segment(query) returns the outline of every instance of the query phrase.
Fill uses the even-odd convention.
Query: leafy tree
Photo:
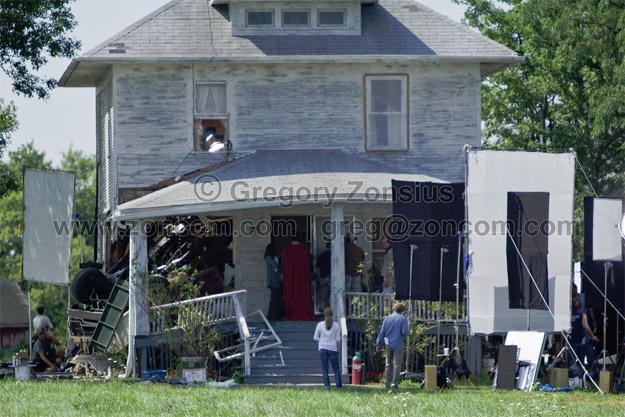
[[[625,35],[625,2],[621,0],[453,0],[467,7],[465,21],[487,36],[525,56],[525,62],[491,76],[484,82],[482,100],[486,139],[490,145],[505,148],[551,151],[561,151],[574,148],[594,187],[600,195],[622,192],[625,181]],[[585,194],[591,192],[582,174],[578,176],[577,190]]]
[[[80,47],[80,42],[69,37],[68,34],[77,24],[69,6],[72,0],[0,0],[0,68],[12,81],[13,92],[30,97],[47,98],[51,89],[57,85],[57,79],[41,77],[38,73],[51,57],[72,58]],[[11,133],[17,129],[18,124],[13,102],[6,104],[0,97],[0,158],[9,141]],[[14,186],[4,171],[0,169],[0,196]]]
[[[11,133],[17,129],[18,125],[15,106],[12,102],[7,104],[0,98],[0,158],[2,155],[2,151],[6,146],[9,140]]]
[[[0,0],[0,67],[12,80],[14,91],[30,97],[35,96],[42,98],[48,97],[50,90],[56,86],[57,82],[54,78],[44,78],[36,73],[48,62],[50,57],[72,58],[80,47],[80,42],[67,36],[77,24],[69,6],[72,0]]]
[[[71,148],[64,154],[60,165],[60,169],[75,172],[77,176],[76,183],[75,210],[77,219],[85,222],[94,221],[95,217],[96,183],[96,163],[94,154],[89,156],[82,151]],[[83,236],[87,245],[92,247],[94,242],[94,237],[92,234]],[[92,252],[85,252],[83,247],[83,252],[89,257]]]

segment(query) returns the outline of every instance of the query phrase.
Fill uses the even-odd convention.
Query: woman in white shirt
[[[316,327],[314,335],[314,340],[318,342],[322,368],[323,381],[326,389],[330,389],[329,368],[329,364],[331,364],[335,375],[337,389],[342,388],[341,371],[339,365],[338,350],[341,339],[341,335],[340,326],[333,319],[333,313],[331,308],[324,308],[324,321],[319,322]]]

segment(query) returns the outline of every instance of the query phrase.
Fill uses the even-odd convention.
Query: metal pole
[[[28,342],[29,350],[29,358],[33,357],[32,356],[32,337],[33,339],[32,332],[32,317],[31,296],[31,283],[29,280],[28,285],[28,316],[29,326],[28,324],[29,332],[29,338]]]
[[[410,349],[411,349],[410,341],[411,341],[410,335],[410,331],[412,312],[412,287],[413,265],[413,258],[414,250],[418,248],[415,244],[410,244],[410,256],[409,279],[409,289],[408,312],[408,318],[409,328],[407,337],[406,358],[406,372],[409,372]]]
[[[460,230],[458,233],[458,246],[457,265],[456,288],[456,304],[455,331],[455,347],[458,348],[459,344],[459,331],[458,324],[460,317],[460,284],[461,262],[461,258],[462,250],[461,252],[462,244],[462,233]]]
[[[437,311],[437,329],[436,350],[437,366],[438,364],[438,356],[440,353],[440,345],[441,323],[441,315],[442,293],[442,286],[443,266],[444,254],[450,251],[443,245],[440,249],[440,254],[439,277],[439,299]]]
[[[603,359],[603,371],[606,371],[606,359],[607,347],[606,343],[607,343],[606,337],[607,333],[607,294],[608,276],[608,272],[611,268],[612,264],[606,261],[604,264],[604,294],[605,294],[604,298],[603,321],[603,349],[602,353]]]

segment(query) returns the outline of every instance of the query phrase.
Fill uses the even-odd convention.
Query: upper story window
[[[225,82],[201,82],[195,84],[194,99],[194,150],[214,152],[222,149],[227,145],[228,137],[227,87]]]
[[[196,83],[195,90],[195,114],[198,115],[223,116],[227,115],[226,90],[226,82],[206,82],[204,83]]]
[[[346,26],[346,10],[318,10],[318,17],[317,21],[319,26]]]
[[[306,27],[310,25],[310,12],[307,10],[282,10],[282,25],[286,27]]]
[[[274,10],[245,10],[246,20],[246,26],[251,27],[274,27]]]
[[[366,150],[373,151],[389,151],[408,150],[408,75],[378,75],[365,77],[366,92]]]

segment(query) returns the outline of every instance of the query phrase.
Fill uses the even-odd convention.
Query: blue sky
[[[6,101],[14,101],[18,109],[19,129],[12,135],[9,151],[32,140],[37,148],[46,152],[47,156],[55,162],[60,160],[63,152],[71,146],[89,153],[95,153],[95,88],[59,88],[54,90],[47,101],[27,98],[13,94],[9,78],[0,72],[0,96]],[[72,7],[79,24],[73,35],[82,41],[82,51],[87,51],[167,2],[169,0],[77,0]],[[463,8],[455,4],[450,0],[418,0],[423,4],[432,8],[458,21],[462,20]],[[40,72],[45,75],[59,78],[71,60],[57,59],[49,62],[47,66]]]

